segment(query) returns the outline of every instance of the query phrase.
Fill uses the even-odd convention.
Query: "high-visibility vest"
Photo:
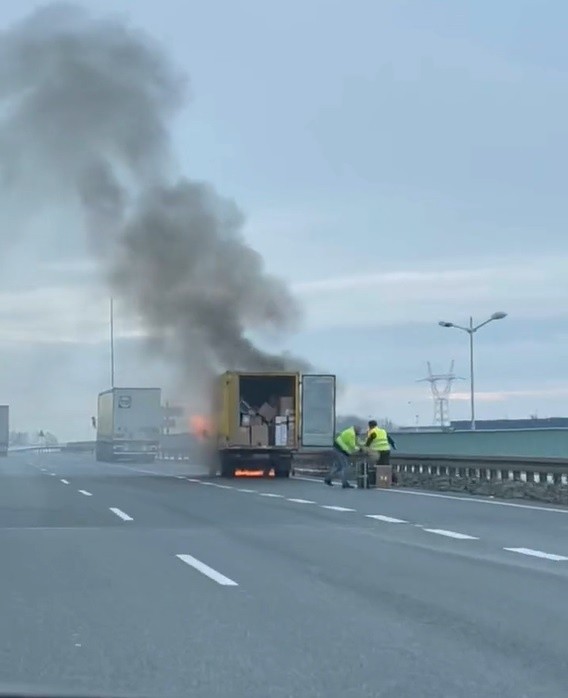
[[[342,450],[349,454],[354,453],[359,450],[359,446],[357,440],[357,436],[354,427],[349,427],[341,432],[336,438],[335,441],[336,445]]]
[[[371,443],[369,447],[372,450],[381,452],[386,451],[390,451],[390,446],[386,430],[378,427],[374,427],[369,430],[367,434],[367,438],[373,434],[375,434],[375,437]]]

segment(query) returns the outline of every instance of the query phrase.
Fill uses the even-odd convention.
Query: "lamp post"
[[[469,317],[469,326],[461,326],[451,322],[440,321],[439,326],[446,328],[454,328],[466,332],[469,336],[470,364],[470,397],[471,419],[471,430],[476,430],[475,411],[475,398],[474,375],[474,334],[482,327],[494,321],[503,319],[507,317],[507,313],[499,311],[494,313],[486,320],[477,325],[473,325],[473,318]]]
[[[115,365],[114,342],[114,300],[111,296],[109,309],[110,313],[109,322],[110,338],[109,336],[110,344],[110,366],[111,388],[114,389],[115,385]]]

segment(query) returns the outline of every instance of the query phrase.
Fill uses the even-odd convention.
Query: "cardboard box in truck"
[[[150,462],[154,460],[158,451],[162,423],[161,392],[160,388],[114,388],[98,395],[98,407],[96,453],[97,461],[134,460],[140,462]]]
[[[335,375],[303,374],[296,372],[226,372],[219,377],[216,394],[216,408],[217,442],[222,475],[232,477],[236,470],[274,470],[275,475],[283,477],[290,475],[293,454],[303,447],[332,448],[335,435]],[[243,424],[243,405],[254,406],[258,415],[262,415],[262,425],[250,413]],[[243,429],[250,430],[250,443],[245,445]]]

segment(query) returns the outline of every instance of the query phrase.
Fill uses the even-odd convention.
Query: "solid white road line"
[[[568,514],[568,509],[561,509],[536,505],[520,504],[502,501],[495,499],[484,499],[473,497],[466,497],[455,495],[440,494],[432,492],[421,492],[403,489],[394,489],[380,490],[383,492],[419,496],[444,499],[462,501],[477,504],[482,504],[513,508],[531,510],[554,513]]]
[[[69,485],[69,481],[68,481],[65,479],[61,479],[60,481],[64,484]]]
[[[299,498],[288,498],[287,501],[295,503],[304,504],[315,504],[316,502],[312,500],[308,500]]]
[[[479,538],[472,536],[452,531],[440,529],[434,529],[424,528],[423,530],[427,532],[451,538],[462,540],[479,540]]]
[[[80,493],[86,496],[92,496],[92,493],[89,492],[85,490],[78,490],[79,492]]]
[[[547,553],[541,551],[524,548],[504,548],[504,550],[521,554],[534,557],[556,561],[567,561],[568,557],[560,555]]]
[[[133,521],[133,518],[128,515],[121,510],[117,508],[113,507],[109,507],[110,511],[120,518],[125,521]]]
[[[271,493],[260,493],[260,496],[274,498],[283,498],[283,495],[279,494]]]
[[[238,586],[237,582],[229,578],[192,556],[185,554],[179,554],[175,556],[185,563],[203,574],[219,584],[225,586]]]
[[[255,493],[256,491],[252,489],[241,488],[237,488],[238,491],[245,493]]]
[[[408,521],[403,520],[387,516],[381,515],[366,515],[367,518],[369,518],[383,522],[390,523],[408,523]]]
[[[355,509],[338,506],[330,505],[320,505],[321,507],[322,508],[335,511],[346,512],[353,512],[357,511]]]
[[[524,504],[520,504],[502,501],[495,499],[485,499],[472,496],[467,497],[456,495],[440,494],[433,492],[427,492],[419,491],[403,488],[390,488],[388,489],[372,490],[382,495],[388,494],[394,494],[418,496],[444,499],[462,501],[477,504],[482,504],[531,510],[553,513],[568,514],[568,509],[561,509],[552,507]],[[294,476],[293,479],[303,481],[322,484],[322,479],[317,479],[312,477]]]

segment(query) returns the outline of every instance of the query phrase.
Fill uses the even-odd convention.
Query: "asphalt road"
[[[404,491],[343,490],[304,480],[208,480],[188,465],[167,462],[150,466],[97,464],[88,456],[16,455],[0,462],[0,685],[45,691],[95,692],[101,695],[226,697],[231,698],[419,698],[564,698],[568,684],[568,510]]]

